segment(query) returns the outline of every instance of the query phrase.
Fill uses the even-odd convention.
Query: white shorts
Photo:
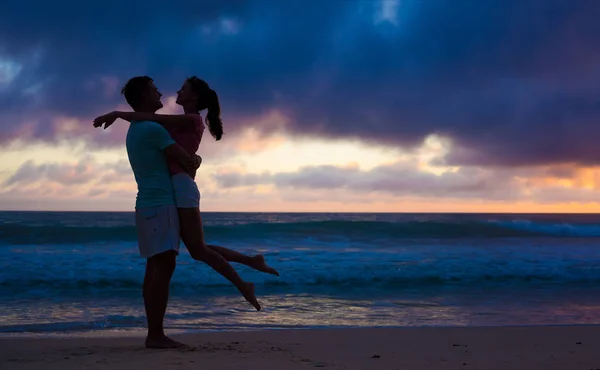
[[[164,205],[160,206],[136,209],[136,226],[138,237],[138,244],[141,257],[146,258],[171,250],[179,253],[180,236],[178,212],[175,205]]]
[[[200,200],[200,193],[198,189],[197,185],[194,180],[188,174],[184,173],[179,173],[172,176],[171,179],[173,187],[175,199],[176,204],[177,208],[198,208]]]

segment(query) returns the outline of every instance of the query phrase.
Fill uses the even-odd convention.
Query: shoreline
[[[570,327],[574,328],[583,327],[596,327],[600,329],[600,323],[592,324],[505,324],[497,325],[493,324],[487,325],[424,325],[402,326],[341,326],[337,327],[333,326],[311,327],[275,327],[227,329],[183,329],[166,327],[165,331],[167,335],[180,336],[192,336],[201,334],[218,333],[243,333],[281,331],[316,331],[339,330],[363,330],[367,329],[371,330],[392,329],[469,329],[516,328],[553,328]],[[14,332],[0,333],[0,341],[11,338],[16,339],[57,339],[88,338],[137,338],[144,337],[146,333],[146,328],[113,328],[109,329],[99,329],[93,330],[71,331],[25,332]]]
[[[487,369],[534,369],[555,370],[600,368],[600,359],[597,355],[597,338],[600,333],[600,325],[554,325],[548,326],[426,327],[378,328],[297,329],[211,332],[172,334],[173,338],[197,348],[190,350],[150,350],[143,347],[143,336],[67,338],[0,337],[0,368],[15,369],[63,369],[104,368],[129,370],[133,365],[142,366],[147,370],[176,368],[183,369],[231,369],[243,366],[248,369],[300,369],[320,367],[331,369]]]

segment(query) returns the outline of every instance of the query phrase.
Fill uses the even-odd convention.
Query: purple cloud
[[[377,144],[415,146],[431,133],[449,136],[455,143],[446,163],[461,165],[516,166],[556,163],[598,164],[600,151],[594,140],[600,133],[596,121],[600,115],[600,54],[596,47],[600,39],[600,3],[595,0],[497,0],[474,2],[404,0],[397,10],[397,22],[376,22],[380,2],[231,1],[223,2],[104,2],[100,5],[69,1],[43,2],[6,1],[0,5],[0,142],[24,135],[19,114],[50,116],[63,115],[88,119],[122,101],[117,88],[132,75],[149,74],[166,93],[174,92],[185,77],[196,73],[209,81],[221,95],[226,131],[235,132],[240,117],[252,116],[276,106],[290,116],[290,132],[332,138],[357,138]],[[45,126],[38,120],[31,132],[38,137],[50,140],[60,128]]]
[[[484,200],[488,202],[505,201],[534,201],[544,203],[567,202],[585,202],[596,201],[599,195],[597,189],[591,189],[579,185],[567,186],[556,181],[545,180],[562,180],[567,173],[571,177],[579,176],[575,169],[564,168],[559,171],[552,167],[534,169],[528,168],[504,168],[488,169],[479,167],[464,167],[452,172],[446,172],[440,175],[421,170],[412,164],[399,162],[395,164],[379,166],[369,170],[362,170],[356,167],[341,167],[328,165],[304,167],[295,172],[266,173],[260,174],[230,172],[226,175],[212,175],[220,189],[230,189],[243,186],[263,184],[275,185],[280,191],[289,192],[324,191],[328,196],[339,191],[350,192],[367,199],[378,196],[399,198],[410,197],[433,199]]]

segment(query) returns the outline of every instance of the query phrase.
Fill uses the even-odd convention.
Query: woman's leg
[[[172,181],[176,203],[179,209],[185,209],[190,208],[199,209],[200,193],[197,186],[192,177],[184,173],[180,173],[172,176]],[[221,246],[211,245],[206,245],[204,241],[203,230],[199,230],[202,232],[201,239],[206,246],[215,252],[219,254],[229,262],[236,262],[248,266],[257,270],[279,276],[279,273],[265,263],[264,256],[260,255],[253,256],[249,256]],[[199,224],[202,224],[200,213],[198,213]]]
[[[196,260],[204,262],[232,282],[248,302],[252,304],[259,311],[261,308],[254,294],[254,284],[243,281],[227,260],[215,251],[209,248],[205,243],[202,223],[199,208],[178,208],[181,234],[182,239],[191,255]]]
[[[220,246],[207,244],[208,248],[218,253],[229,262],[234,262],[242,264],[262,272],[269,273],[274,275],[279,276],[278,271],[271,267],[267,265],[265,261],[264,256],[259,254],[254,256],[249,256],[233,250]]]

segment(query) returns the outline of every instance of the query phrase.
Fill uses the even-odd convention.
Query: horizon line
[[[329,214],[333,213],[338,214],[472,214],[505,215],[509,214],[524,215],[600,215],[600,212],[466,212],[462,211],[450,212],[447,211],[443,212],[387,212],[341,211],[286,211],[202,211],[202,213],[268,213],[275,214],[279,213],[296,214]],[[0,212],[36,212],[75,213],[134,213],[135,210],[126,211],[118,210],[111,211],[109,210],[91,210],[87,211],[79,210],[30,210],[8,209],[0,209]]]

